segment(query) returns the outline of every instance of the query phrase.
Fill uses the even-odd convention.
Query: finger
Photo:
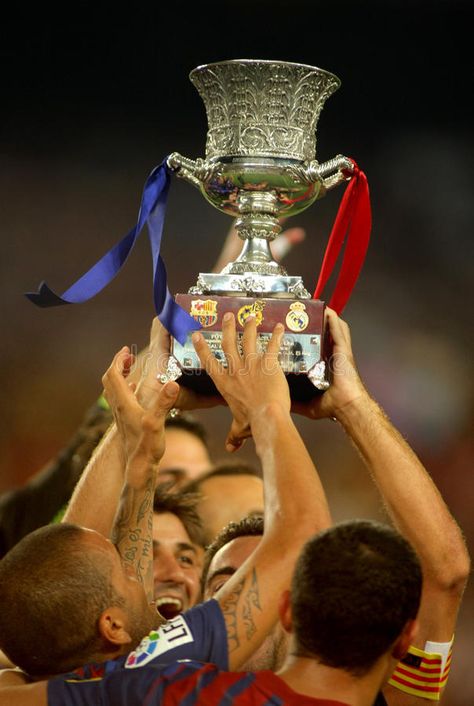
[[[341,346],[351,346],[350,332],[347,324],[338,316],[336,312],[328,307],[326,306],[325,315],[329,325],[329,329],[334,343]]]
[[[180,390],[179,384],[174,381],[169,381],[161,389],[153,408],[154,414],[159,420],[164,422],[164,420],[169,411],[175,406]]]
[[[131,393],[124,378],[124,371],[130,370],[130,360],[132,357],[129,348],[125,346],[117,353],[108,369],[102,378],[102,381],[107,398],[110,404],[114,404],[117,398]]]
[[[130,350],[128,346],[124,346],[115,354],[111,363],[102,377],[102,383],[105,389],[111,385],[110,380],[114,379],[118,376],[122,378],[122,374],[124,370],[126,362],[130,356]]]
[[[201,365],[215,382],[215,379],[222,375],[224,370],[222,365],[219,363],[210,349],[202,334],[198,332],[194,332],[192,335],[192,341],[196,352],[199,358]]]
[[[244,426],[233,419],[229,432],[226,438],[225,445],[226,450],[231,453],[236,451],[241,448],[245,441],[245,439],[251,436],[251,431],[249,425]]]
[[[253,355],[256,353],[257,325],[255,316],[250,315],[247,319],[244,325],[244,329],[242,339],[242,344],[243,352],[244,356]]]
[[[151,408],[144,415],[141,422],[143,431],[158,433],[163,431],[166,418],[169,412],[175,405],[179,392],[179,385],[174,381],[170,381],[162,387]]]
[[[277,323],[273,331],[272,336],[269,342],[266,350],[265,357],[269,358],[278,356],[284,332],[284,327],[282,323]]]
[[[222,349],[224,353],[229,367],[231,371],[236,369],[240,362],[240,354],[238,350],[235,317],[231,312],[227,312],[222,319]]]
[[[129,376],[132,370],[134,362],[135,362],[135,356],[131,353],[129,353],[128,357],[127,357],[123,360],[123,364],[122,375],[124,378]]]

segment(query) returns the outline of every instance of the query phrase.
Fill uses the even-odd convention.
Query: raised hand
[[[127,461],[137,452],[141,444],[146,453],[153,463],[157,463],[161,458],[165,450],[164,431],[164,422],[166,415],[175,404],[179,391],[179,386],[174,382],[169,382],[164,386],[155,378],[152,387],[152,393],[148,390],[147,397],[148,409],[140,402],[138,397],[135,393],[135,383],[130,385],[127,381],[128,374],[133,364],[134,359],[128,347],[124,347],[115,356],[109,368],[102,378],[106,397],[112,409],[119,433],[122,439]]]
[[[368,397],[368,394],[359,376],[352,351],[350,330],[348,325],[332,309],[326,308],[326,317],[329,327],[329,332],[333,341],[333,348],[329,363],[332,379],[330,387],[322,395],[318,395],[308,402],[292,402],[292,411],[314,419],[329,417],[338,419],[343,410],[361,397]]]
[[[137,397],[144,408],[148,408],[153,402],[160,387],[159,381],[161,376],[166,373],[170,352],[171,337],[158,318],[154,318],[151,329],[149,346],[147,350],[140,353],[137,360],[136,369],[133,374],[138,383],[137,388]],[[189,410],[212,407],[223,403],[222,397],[215,395],[201,395],[186,387],[179,387],[179,392],[174,406],[178,409]]]
[[[233,415],[233,421],[226,442],[226,449],[231,452],[239,449],[245,438],[251,435],[252,418],[269,405],[276,404],[287,410],[291,409],[288,384],[278,361],[278,355],[284,330],[283,324],[277,324],[265,352],[259,350],[256,321],[254,317],[250,317],[246,320],[240,348],[237,341],[235,318],[232,313],[228,313],[223,317],[222,336],[222,347],[227,363],[226,367],[215,358],[204,338],[200,333],[193,334],[193,342],[202,366],[211,377],[222,396],[229,406]]]
[[[133,385],[129,385],[126,379],[133,361],[129,348],[125,347],[118,352],[103,379],[106,397],[113,411],[119,433],[121,437],[125,453],[126,463],[122,492],[112,534],[112,538],[118,549],[124,563],[133,570],[137,578],[144,586],[149,601],[153,601],[152,538],[152,518],[157,466],[165,451],[165,420],[169,411],[175,404],[179,391],[177,383],[171,381],[162,386],[156,379],[156,393],[148,409],[144,409],[136,397]]]

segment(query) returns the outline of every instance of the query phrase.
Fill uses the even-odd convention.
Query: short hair
[[[347,671],[356,676],[364,675],[400,634],[407,621],[416,617],[421,594],[422,576],[419,560],[409,543],[395,530],[379,523],[358,520],[339,524],[317,535],[306,544],[296,566],[292,582],[291,599],[296,654],[317,659],[322,664]]]
[[[253,466],[243,463],[227,463],[218,465],[186,484],[182,489],[187,492],[201,493],[201,486],[205,481],[214,477],[241,475],[249,475],[261,478],[261,473]]]
[[[205,546],[203,527],[202,522],[197,510],[197,504],[199,499],[199,495],[195,493],[179,491],[171,493],[172,483],[164,483],[158,485],[155,491],[153,511],[158,514],[169,513],[176,515],[183,525],[192,542],[204,548]]]
[[[264,520],[263,515],[259,514],[246,516],[237,522],[231,522],[219,532],[210,545],[206,548],[201,579],[201,589],[203,594],[210,565],[216,553],[223,547],[233,540],[241,537],[254,536],[263,536],[264,528]]]
[[[90,654],[100,646],[100,636],[97,630],[97,620],[108,606],[123,604],[123,599],[115,593],[111,581],[112,563],[101,554],[98,560],[92,551],[84,551],[84,529],[71,524],[57,524],[41,528],[23,538],[0,562],[0,647],[12,662],[34,677],[43,677],[68,671],[87,661]]]
[[[185,413],[181,412],[174,416],[168,416],[165,421],[165,429],[171,430],[175,429],[184,431],[196,437],[203,445],[208,453],[210,452],[207,431],[201,422],[194,417]]]

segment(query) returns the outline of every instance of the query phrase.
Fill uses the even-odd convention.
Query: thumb
[[[180,390],[179,384],[174,381],[168,381],[160,391],[153,409],[156,416],[162,417],[167,415],[170,410],[175,406]]]
[[[230,429],[225,442],[225,447],[227,451],[231,453],[239,450],[242,446],[246,438],[252,435],[251,434],[250,427],[238,423],[233,419]]]

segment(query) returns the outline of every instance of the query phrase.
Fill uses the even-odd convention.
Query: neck
[[[291,689],[300,694],[316,698],[339,701],[350,706],[372,706],[378,692],[384,683],[391,668],[391,660],[385,657],[380,658],[367,674],[361,677],[356,677],[345,670],[329,667],[321,664],[312,658],[289,655],[278,675]]]
[[[122,645],[112,645],[110,644],[97,651],[93,652],[88,655],[87,660],[82,660],[80,664],[93,663],[100,663],[116,659],[130,652],[133,648],[128,644],[124,646]]]

